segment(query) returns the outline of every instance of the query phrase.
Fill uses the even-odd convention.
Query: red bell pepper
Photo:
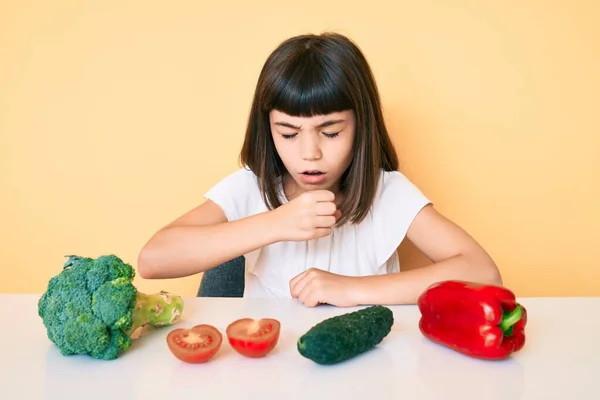
[[[480,283],[451,280],[433,284],[422,293],[418,300],[418,305],[421,315],[418,328],[426,338],[466,355],[476,358],[495,360],[507,358],[513,353],[518,351],[525,345],[525,328],[527,320],[527,310],[516,301],[514,293],[501,286],[478,284]]]

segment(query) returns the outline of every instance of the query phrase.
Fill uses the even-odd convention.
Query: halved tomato
[[[234,349],[239,353],[247,357],[256,358],[266,356],[277,344],[280,334],[280,322],[275,319],[267,318],[259,319],[243,318],[235,321],[228,326],[226,332],[229,342]]]
[[[173,355],[182,361],[189,363],[202,363],[208,361],[219,349],[222,343],[222,335],[214,326],[203,324],[194,326],[190,329],[183,329],[181,328],[172,330],[167,336],[166,340],[169,348]]]

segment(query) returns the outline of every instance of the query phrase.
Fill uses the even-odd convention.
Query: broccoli
[[[96,259],[70,255],[60,273],[50,279],[46,291],[38,301],[38,314],[42,318],[48,337],[58,348],[63,355],[88,355],[97,359],[109,360],[116,359],[132,345],[132,335],[138,328],[171,325],[179,319],[183,311],[183,298],[164,291],[150,295],[139,292],[132,283],[135,273],[133,268],[114,255],[103,255]]]

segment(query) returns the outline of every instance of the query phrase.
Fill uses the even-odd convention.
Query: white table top
[[[524,348],[507,360],[497,362],[472,359],[430,342],[420,334],[417,323],[420,315],[416,306],[391,306],[396,320],[391,332],[375,349],[343,363],[331,366],[321,366],[301,356],[296,349],[296,340],[313,325],[328,317],[354,310],[324,306],[309,308],[290,300],[186,298],[184,314],[177,326],[185,327],[200,323],[212,324],[222,331],[225,340],[218,354],[206,364],[186,364],[172,357],[164,340],[171,327],[148,331],[118,360],[102,361],[83,356],[63,357],[48,339],[41,320],[37,315],[37,295],[0,294],[0,399],[189,399],[193,398],[234,399],[375,399],[578,399],[600,399],[600,298],[527,298],[519,300],[528,309],[527,341]],[[226,343],[225,328],[231,321],[242,317],[271,317],[279,319],[282,325],[280,341],[271,354],[261,359],[243,358]]]

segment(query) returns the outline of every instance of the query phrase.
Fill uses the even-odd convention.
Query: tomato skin
[[[226,333],[229,342],[233,349],[242,355],[251,358],[257,358],[264,357],[273,350],[278,342],[280,334],[280,323],[277,319],[266,318],[260,319],[242,318],[231,323],[227,328]]]
[[[207,362],[217,353],[221,346],[222,342],[222,334],[213,326],[205,324],[201,324],[188,329],[180,328],[170,331],[166,339],[169,349],[175,357],[184,362],[197,364]]]

